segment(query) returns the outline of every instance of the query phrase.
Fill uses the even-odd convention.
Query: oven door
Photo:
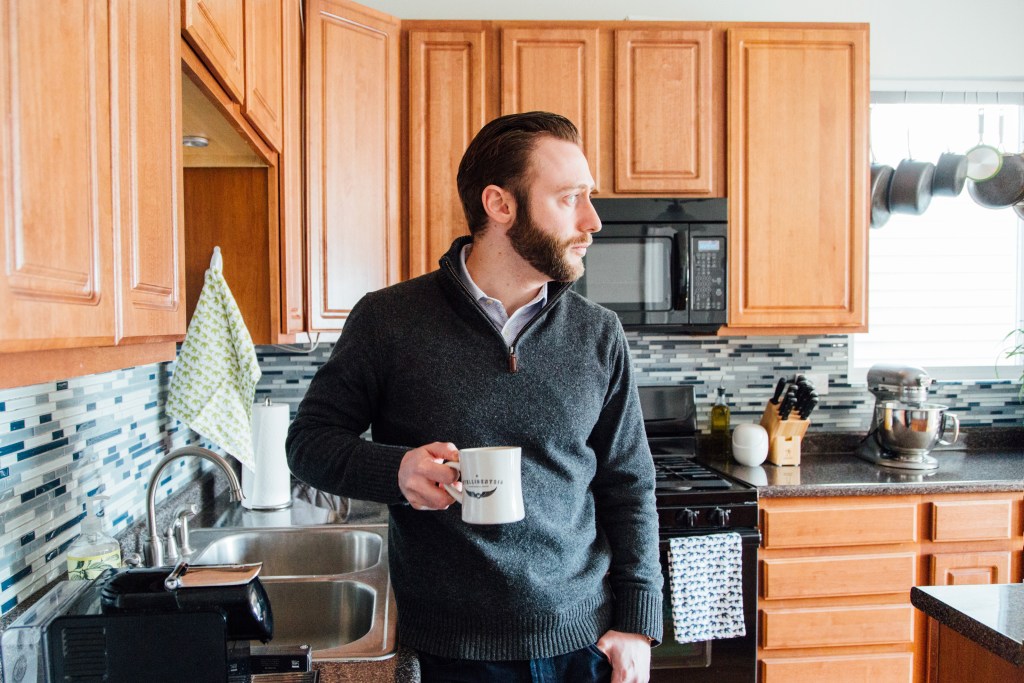
[[[660,553],[664,582],[664,635],[662,644],[652,649],[652,683],[684,680],[688,683],[750,683],[756,680],[756,658],[757,636],[756,626],[757,598],[757,551],[760,544],[760,532],[756,529],[724,529],[720,532],[734,532],[740,534],[742,541],[742,586],[744,617],[746,635],[734,638],[683,644],[675,641],[673,628],[667,552],[670,538],[704,532],[661,532]]]

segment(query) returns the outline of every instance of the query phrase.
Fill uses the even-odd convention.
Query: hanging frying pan
[[[968,187],[971,196],[977,204],[987,208],[998,209],[1009,207],[1016,204],[1024,199],[1024,158],[1019,154],[1003,154],[1001,169],[991,178],[981,181],[972,181]]]
[[[1002,154],[997,148],[984,144],[984,110],[979,109],[979,141],[977,145],[966,152],[967,162],[966,177],[975,181],[981,181],[989,179],[999,172],[1003,162]],[[1002,117],[1000,117],[1000,138],[1002,138]]]
[[[889,189],[894,172],[893,167],[883,164],[871,163],[871,201],[870,228],[881,228],[889,219],[891,214],[888,201]]]

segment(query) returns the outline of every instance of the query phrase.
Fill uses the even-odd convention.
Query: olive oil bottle
[[[717,389],[717,397],[715,402],[710,411],[710,430],[712,434],[728,434],[730,427],[730,408],[725,397],[725,387],[720,385]]]

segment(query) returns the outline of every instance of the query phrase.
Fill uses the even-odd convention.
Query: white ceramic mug
[[[462,520],[472,524],[503,524],[522,520],[525,515],[521,482],[521,447],[482,447],[459,449],[459,461],[445,461],[445,465],[459,471],[462,491],[451,485],[444,485],[445,490],[462,505]]]

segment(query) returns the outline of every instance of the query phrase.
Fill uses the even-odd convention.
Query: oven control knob
[[[723,508],[715,508],[711,514],[711,522],[717,526],[724,527],[729,526],[730,514],[730,510]]]
[[[696,510],[686,508],[679,511],[676,516],[678,526],[692,528],[696,526],[698,514]]]

